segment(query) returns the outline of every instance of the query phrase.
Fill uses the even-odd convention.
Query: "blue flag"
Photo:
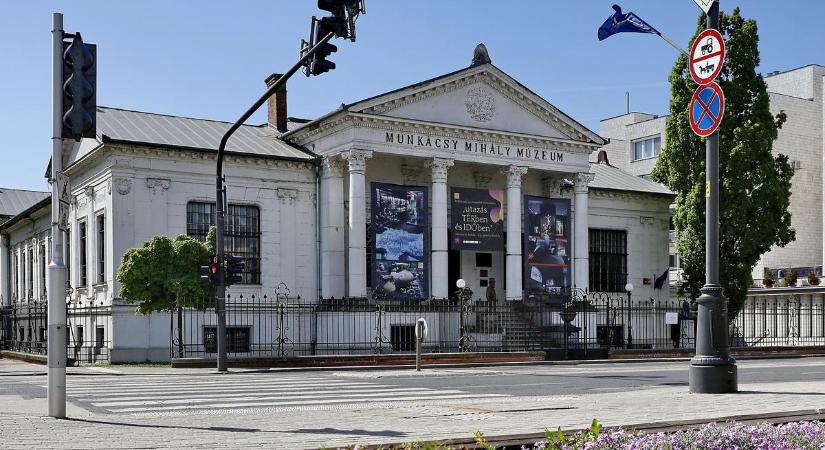
[[[615,12],[612,16],[610,16],[598,30],[598,39],[601,41],[614,34],[624,32],[630,32],[660,34],[659,32],[632,12],[623,14],[621,8],[617,5],[612,5]]]

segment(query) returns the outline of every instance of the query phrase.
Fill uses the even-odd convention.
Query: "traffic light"
[[[200,266],[201,278],[200,276],[202,284],[218,285],[220,278],[220,268],[217,256],[211,256],[209,260],[209,264],[204,266]]]
[[[245,263],[242,258],[231,255],[225,255],[225,265],[226,275],[225,284],[228,286],[239,283],[243,280],[242,274],[245,268]]]
[[[76,33],[67,40],[63,40],[63,106],[62,110],[63,124],[62,137],[74,139],[78,141],[82,138],[94,138],[96,133],[96,46],[92,44],[84,44],[80,33]]]
[[[329,11],[332,15],[318,19],[313,16],[309,42],[302,41],[301,52],[302,56],[311,48],[320,42],[330,33],[335,37],[355,40],[355,21],[359,14],[365,13],[364,0],[318,0],[319,9]],[[335,63],[325,59],[337,50],[337,46],[327,42],[318,47],[306,64],[305,72],[306,76],[317,75],[336,69]]]
[[[337,51],[337,46],[327,42],[319,47],[311,58],[308,69],[308,75],[319,75],[335,68],[335,63],[326,59],[328,56]],[[325,17],[319,20],[313,17],[313,30],[312,41],[313,45],[318,42],[330,32],[336,33],[335,28],[339,26],[333,21],[333,17]]]

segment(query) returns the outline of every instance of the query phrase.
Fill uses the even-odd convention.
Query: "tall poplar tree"
[[[786,155],[772,153],[772,146],[786,117],[783,111],[773,117],[769,107],[769,97],[763,77],[755,71],[759,63],[757,22],[744,19],[737,7],[731,15],[721,14],[720,31],[726,39],[727,49],[726,62],[717,80],[725,94],[726,102],[724,117],[720,127],[720,282],[728,299],[729,319],[733,319],[742,307],[752,282],[751,271],[762,255],[774,245],[783,246],[796,239],[789,211],[791,180],[793,173]],[[689,102],[697,86],[690,77],[687,56],[681,55],[676,61],[669,79],[671,86],[670,114],[666,126],[666,142],[652,175],[655,180],[662,182],[677,194],[674,224],[680,238],[677,245],[687,279],[682,288],[684,294],[696,299],[705,281],[705,141],[694,134],[689,123]],[[706,19],[703,13],[698,22],[696,35],[704,29]]]

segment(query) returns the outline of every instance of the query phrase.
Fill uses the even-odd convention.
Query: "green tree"
[[[744,303],[751,280],[751,270],[760,257],[774,245],[783,246],[796,239],[788,210],[793,172],[786,155],[772,153],[772,145],[786,117],[783,111],[774,117],[769,108],[769,97],[763,77],[755,71],[759,63],[757,22],[744,19],[737,7],[731,15],[721,14],[720,30],[726,38],[727,48],[726,63],[718,79],[726,98],[725,116],[719,129],[720,137],[720,282],[728,299],[729,319],[733,319]],[[705,280],[705,141],[694,134],[689,124],[688,105],[696,86],[689,75],[687,58],[682,54],[676,61],[669,79],[671,86],[670,114],[666,127],[666,144],[652,174],[654,179],[663,183],[677,194],[674,224],[679,235],[678,250],[683,261],[687,279],[682,292],[696,299]],[[697,34],[705,28],[705,14],[698,19]]]
[[[137,313],[148,314],[159,311],[171,311],[176,308],[210,306],[204,299],[214,297],[214,288],[200,282],[200,266],[207,264],[209,256],[214,254],[214,229],[211,229],[206,244],[185,235],[179,235],[173,239],[166,236],[156,236],[141,247],[129,249],[124,255],[117,272],[117,279],[121,284],[119,295],[128,303],[137,304]]]

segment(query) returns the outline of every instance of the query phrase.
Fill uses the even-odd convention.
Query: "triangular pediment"
[[[424,122],[467,127],[555,139],[571,140],[602,145],[603,139],[574,120],[491,64],[482,64],[365,100],[351,105],[347,108],[350,112],[363,113]]]

